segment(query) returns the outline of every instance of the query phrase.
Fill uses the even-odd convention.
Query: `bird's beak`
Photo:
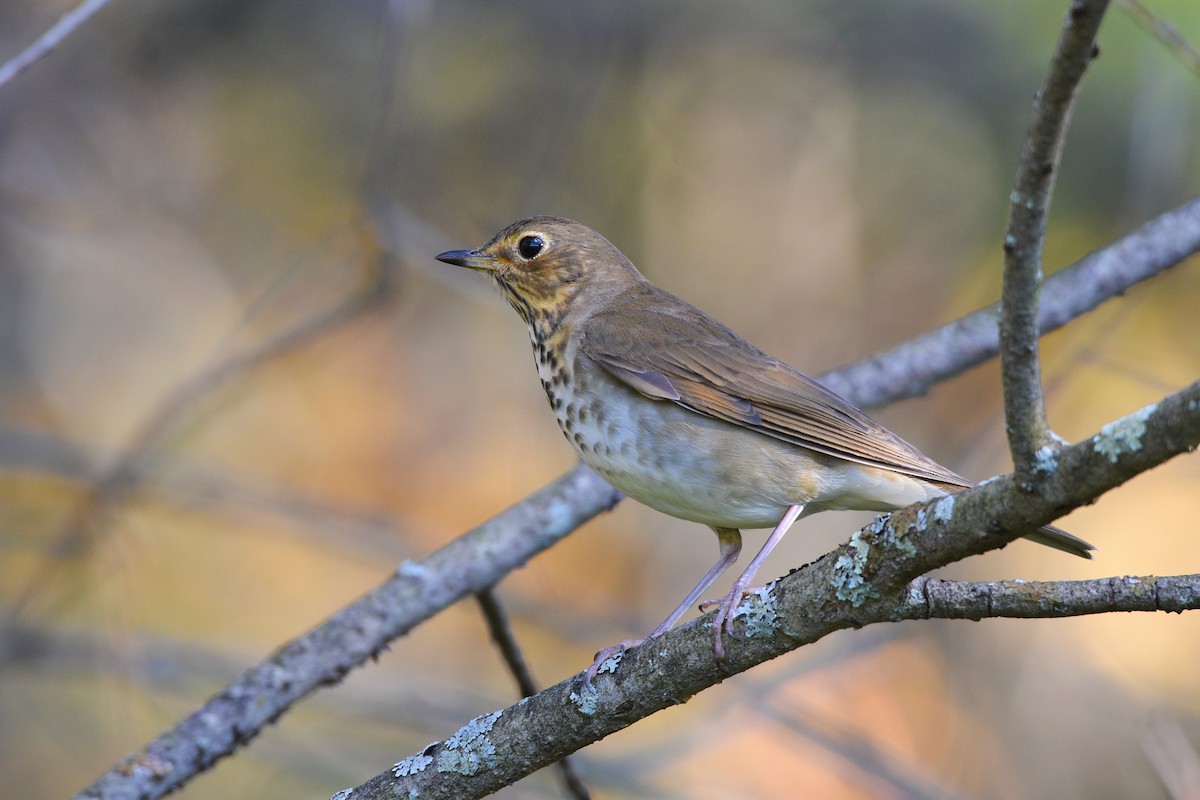
[[[495,269],[496,258],[483,254],[476,250],[454,250],[441,253],[434,258],[445,263],[476,270],[487,271]]]

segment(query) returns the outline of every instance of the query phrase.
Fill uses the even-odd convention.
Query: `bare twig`
[[[1050,200],[1076,92],[1087,67],[1096,52],[1094,41],[1109,0],[1075,0],[1070,7],[1045,80],[1035,98],[1033,119],[1021,157],[1011,198],[1010,224],[1004,239],[1005,264],[999,326],[1006,427],[1017,473],[1031,475],[1037,464],[1038,450],[1055,447],[1055,439],[1047,423],[1039,356],[1038,295],[1042,279],[1042,255]]]
[[[108,4],[110,0],[84,0],[76,8],[66,13],[49,29],[24,50],[16,56],[0,66],[0,88],[37,61],[46,56],[87,21],[92,16]]]
[[[1190,43],[1177,27],[1173,23],[1149,9],[1139,0],[1119,0],[1119,6],[1144,29],[1152,34],[1191,71],[1200,76],[1200,50]]]
[[[1178,611],[1200,608],[1200,574],[1163,578],[1113,578],[1082,582],[982,584],[982,591],[941,592],[939,588],[972,586],[916,579],[935,568],[1006,544],[1023,533],[1095,498],[1132,477],[1200,444],[1200,386],[1200,382],[1109,425],[1087,441],[1064,448],[1045,477],[1046,491],[1035,496],[1021,493],[1019,476],[1010,474],[944,499],[905,509],[854,534],[850,542],[756,594],[739,609],[740,642],[719,662],[712,647],[710,614],[627,653],[612,676],[603,673],[592,688],[585,687],[580,674],[508,708],[474,719],[446,741],[435,743],[353,790],[356,800],[410,795],[425,798],[476,798],[495,791],[572,752],[749,668],[840,630],[880,622],[934,617],[978,619],[991,616],[1050,617],[1118,611]],[[961,597],[963,605],[941,602],[941,597]]]
[[[503,606],[495,595],[494,587],[487,587],[475,595],[490,633],[511,673],[516,681],[522,698],[533,696],[538,690],[536,683],[526,663]],[[557,763],[568,796],[582,800],[588,800],[590,793],[575,768],[574,759],[567,757]]]
[[[487,587],[475,595],[491,637],[516,682],[521,697],[527,697],[537,692],[538,688],[525,660],[519,644],[512,631],[506,611],[496,596],[493,587]]]

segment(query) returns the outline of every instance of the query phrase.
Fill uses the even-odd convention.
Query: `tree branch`
[[[1016,580],[983,583],[943,580],[926,576],[918,578],[911,583],[906,606],[897,610],[897,617],[907,619],[1057,618],[1116,612],[1180,612],[1200,608],[1200,574],[1164,577],[1145,577],[1123,576],[1088,580],[1039,582]]]
[[[345,673],[375,656],[389,642],[462,597],[482,590],[597,514],[612,507],[621,496],[585,466],[578,465],[565,476],[418,562],[406,562],[385,582],[308,633],[282,646],[270,658],[249,670],[186,719],[122,761],[76,797],[109,800],[158,798],[178,787],[248,741],[297,701],[321,686],[338,682]]]
[[[1057,446],[1046,419],[1038,346],[1038,295],[1042,278],[1042,254],[1050,199],[1076,92],[1088,65],[1097,52],[1094,41],[1109,0],[1075,0],[1070,7],[1045,80],[1034,101],[1034,117],[1023,150],[1012,194],[1009,228],[1004,240],[1005,263],[1000,316],[1001,362],[1006,428],[1017,474],[1033,475],[1040,449]]]
[[[1006,475],[955,495],[900,511],[857,532],[848,543],[753,595],[738,609],[739,640],[721,663],[712,651],[711,613],[626,654],[613,675],[602,674],[591,689],[584,687],[581,673],[511,707],[474,719],[450,738],[432,744],[352,791],[355,800],[412,796],[427,798],[477,798],[504,787],[556,760],[660,710],[678,704],[731,676],[839,630],[881,622],[932,617],[978,619],[994,616],[1065,616],[1113,611],[1180,611],[1200,608],[1200,574],[1165,578],[1113,578],[1082,582],[963,584],[919,578],[930,570],[1001,546],[1071,509],[1088,503],[1131,477],[1200,444],[1200,384],[1196,384],[1105,427],[1090,439],[1063,449],[1045,477],[1048,490],[1034,497],[1022,493],[1017,475]]]

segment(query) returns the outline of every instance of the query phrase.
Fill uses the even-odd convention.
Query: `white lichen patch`
[[[597,674],[608,673],[615,673],[623,658],[623,652],[617,652],[604,660],[597,669]]]
[[[495,723],[503,713],[498,711],[471,720],[446,742],[437,759],[437,768],[440,773],[453,772],[468,776],[476,774],[482,770],[496,765],[496,747],[488,735]]]
[[[1092,440],[1095,451],[1104,456],[1112,463],[1116,463],[1122,455],[1140,450],[1142,446],[1142,439],[1146,431],[1146,421],[1157,411],[1157,404],[1150,404],[1129,415],[1102,427]]]
[[[1053,474],[1058,468],[1058,456],[1059,448],[1050,446],[1042,446],[1035,454],[1033,468],[1035,473],[1045,475]]]
[[[416,774],[422,771],[426,768],[433,762],[433,758],[425,754],[438,743],[434,742],[427,746],[419,753],[414,754],[393,765],[392,770],[394,776],[398,778]]]
[[[1015,189],[1010,195],[1010,200],[1013,204],[1025,207],[1030,210],[1035,209],[1036,203],[1034,198],[1023,194]],[[1012,247],[1016,245],[1015,237],[1010,236],[1005,239],[1007,246]],[[1009,242],[1010,238],[1014,241]]]
[[[859,607],[876,594],[863,575],[869,557],[869,544],[862,537],[862,531],[858,531],[851,538],[849,545],[850,551],[839,556],[834,566],[833,584],[837,599],[850,602],[854,607]]]
[[[769,587],[763,586],[748,592],[742,602],[733,612],[733,617],[743,619],[747,636],[753,638],[767,638],[773,635],[778,625],[779,618],[775,599],[770,591]]]
[[[347,800],[354,794],[354,788],[349,788],[338,791],[331,796],[330,800]]]
[[[424,580],[428,578],[429,572],[428,568],[423,565],[407,559],[398,565],[396,572],[396,576],[418,580]]]
[[[599,693],[595,688],[589,685],[585,684],[579,692],[572,691],[569,696],[569,700],[576,706],[581,713],[587,716],[593,716],[597,710]]]
[[[910,605],[918,606],[922,606],[926,604],[926,600],[924,591],[925,579],[918,579],[908,585],[908,601]]]
[[[934,519],[943,524],[949,523],[952,517],[955,500],[954,495],[948,495],[938,500],[931,508]]]

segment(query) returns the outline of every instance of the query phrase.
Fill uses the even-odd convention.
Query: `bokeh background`
[[[707,309],[766,350],[814,374],[869,354],[996,299],[1009,190],[1029,112],[1066,4],[1047,0],[663,3],[314,2],[310,0],[124,1],[113,5],[0,93],[0,605],[0,785],[13,797],[64,797],[176,721],[250,665],[385,578],[401,559],[422,556],[560,474],[573,462],[535,381],[524,326],[483,280],[432,260],[442,249],[478,245],[507,223],[534,212],[573,216],[604,232],[658,283]],[[1200,616],[1128,615],[1065,620],[912,623],[839,634],[740,677],[582,752],[579,767],[598,798],[1168,797],[1156,760],[1186,767],[1200,741]],[[245,749],[184,789],[183,798],[329,796],[515,698],[474,604],[466,601],[427,623],[342,684],[305,701]],[[1057,269],[1198,192],[1200,77],[1120,7],[1112,10],[1077,110],[1052,214],[1046,268]],[[536,676],[550,684],[582,669],[597,648],[650,629],[714,559],[712,533],[625,502],[499,586]],[[1052,424],[1073,440],[1195,378],[1200,370],[1200,272],[1192,262],[1046,339],[1044,361]],[[1182,457],[1070,516],[1062,524],[1100,547],[1091,564],[1022,543],[947,569],[951,577],[1048,579],[1193,572],[1200,566],[1200,460]],[[995,362],[875,416],[946,464],[977,479],[1008,469]],[[774,554],[762,575],[777,576],[842,542],[868,516],[836,513],[804,521]],[[73,2],[9,0],[0,5],[0,61],[17,53]],[[1146,1],[1193,43],[1200,42],[1200,6],[1190,0]],[[545,770],[501,794],[513,798],[561,797],[555,774]]]

